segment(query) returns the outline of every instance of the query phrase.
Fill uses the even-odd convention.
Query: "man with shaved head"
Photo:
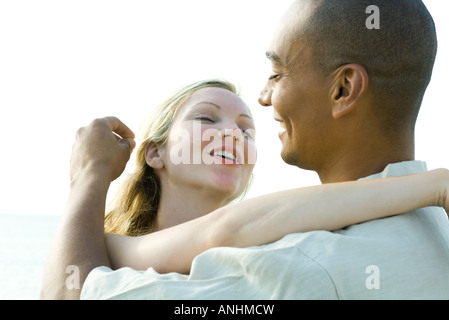
[[[281,124],[282,159],[288,163],[304,169],[316,171],[323,183],[346,181],[403,175],[426,171],[426,163],[414,160],[414,127],[425,90],[430,80],[437,48],[436,32],[432,18],[421,0],[297,0],[281,20],[266,54],[272,64],[272,73],[258,100],[262,106],[273,107],[275,120]],[[358,224],[334,232],[318,231],[291,234],[271,244],[248,248],[213,248],[194,258],[190,275],[160,274],[151,269],[141,272],[126,268],[114,271],[105,267],[95,268],[85,280],[81,298],[181,299],[449,299],[449,222],[442,208],[429,207],[400,215]],[[369,8],[378,8],[378,16],[371,17]],[[371,29],[370,19],[378,19]]]
[[[303,0],[295,3],[281,21],[267,54],[273,65],[273,72],[259,100],[262,105],[273,105],[277,119],[286,127],[286,134],[281,137],[283,144],[282,156],[286,162],[303,168],[317,171],[323,183],[358,179],[381,171],[390,163],[414,159],[414,127],[423,96],[430,79],[437,48],[435,29],[432,19],[421,1],[383,1],[373,2],[356,0],[334,1],[311,1]],[[377,3],[380,11],[380,29],[367,29],[365,21],[368,17],[364,10],[372,3]]]

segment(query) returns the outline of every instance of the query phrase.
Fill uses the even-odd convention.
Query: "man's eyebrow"
[[[266,52],[266,57],[273,62],[278,63],[276,64],[281,64],[281,60],[279,56],[273,52],[269,51]]]

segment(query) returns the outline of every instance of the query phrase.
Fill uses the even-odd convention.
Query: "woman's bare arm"
[[[318,230],[335,230],[354,224],[407,212],[421,207],[432,206],[442,206],[449,211],[449,200],[447,196],[449,185],[449,170],[440,169],[427,172],[399,177],[360,181],[328,184],[289,190],[266,195],[242,201],[219,209],[200,218],[157,232],[134,238],[110,234],[106,235],[106,245],[113,268],[128,266],[138,270],[152,267],[160,273],[171,272],[188,273],[194,257],[212,247],[225,246],[242,247],[265,244],[275,241],[290,233]]]

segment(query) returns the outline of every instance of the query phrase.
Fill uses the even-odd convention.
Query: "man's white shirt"
[[[229,300],[242,299],[449,299],[449,221],[444,209],[436,207],[428,207],[400,215],[357,224],[334,232],[318,231],[290,234],[275,242],[265,245],[246,248],[221,247],[209,249],[195,258],[189,276],[175,273],[160,274],[151,268],[145,271],[138,271],[128,268],[115,270],[105,267],[99,267],[91,271],[82,287],[81,299],[223,299]],[[427,171],[426,164],[420,161],[409,161],[388,165],[383,172],[363,179],[370,179],[403,175]]]

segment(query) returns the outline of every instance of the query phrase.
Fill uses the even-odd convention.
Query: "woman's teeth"
[[[213,154],[213,156],[216,156],[236,162],[237,160],[235,156],[231,153],[224,151],[215,151]]]

